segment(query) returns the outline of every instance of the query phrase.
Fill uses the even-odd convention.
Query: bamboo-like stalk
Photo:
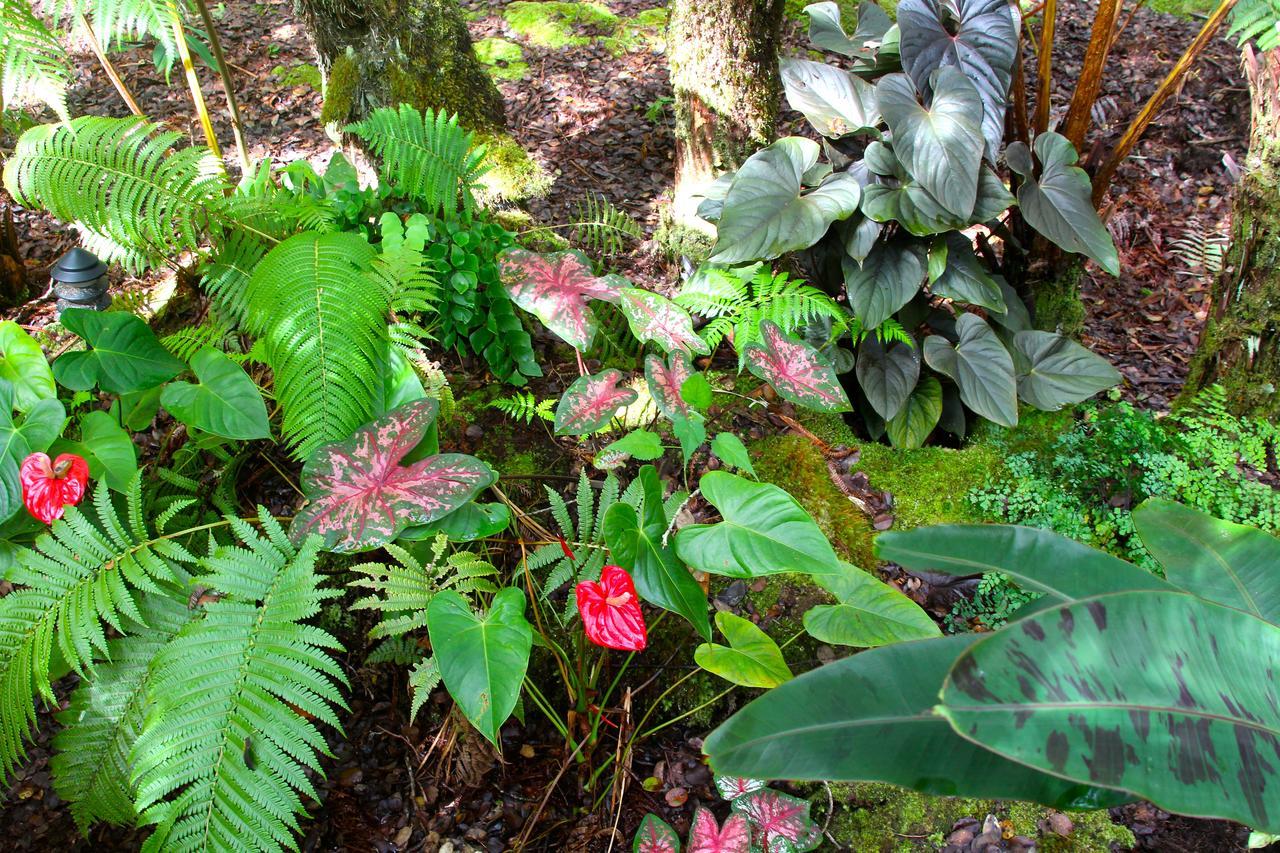
[[[215,25],[205,0],[194,0],[210,40],[210,45],[222,83],[227,103],[234,141],[243,174],[248,174],[251,169],[251,163],[249,158],[229,64],[226,61]]]
[[[134,115],[141,116],[144,114],[130,91],[107,56],[88,20],[82,12],[76,11],[75,15],[77,22],[83,30],[90,47],[113,86]]]
[[[208,146],[214,155],[220,159],[222,155],[205,101],[187,42],[181,13],[176,4],[176,0],[168,0],[165,7],[169,13],[179,54],[198,119],[201,125]]]
[[[1195,61],[1213,39],[1238,0],[1222,0],[1200,31],[1126,130],[1107,159],[1099,169],[1093,179],[1093,202],[1096,207],[1105,194],[1112,178],[1119,166],[1131,151],[1164,104],[1180,86]]]
[[[1013,129],[1015,137],[1019,140],[1029,142],[1029,130],[1027,110],[1026,87],[1023,69],[1022,41],[1020,37],[1016,52],[1013,70],[1012,90],[1013,102]]]
[[[1037,80],[1038,88],[1032,126],[1036,135],[1045,132],[1048,128],[1050,109],[1052,74],[1052,49],[1055,37],[1056,13],[1057,0],[1045,0],[1037,68]]]
[[[1079,151],[1091,121],[1092,108],[1097,98],[1115,27],[1121,6],[1121,0],[1101,0],[1094,21],[1082,69],[1067,114],[1063,133]]]

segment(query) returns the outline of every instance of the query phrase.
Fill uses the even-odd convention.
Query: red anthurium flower
[[[576,599],[587,637],[591,642],[604,647],[627,651],[641,651],[647,646],[647,631],[633,581],[628,572],[617,566],[605,566],[602,571],[600,582],[584,581],[576,586]]]
[[[24,460],[20,468],[20,477],[24,503],[31,514],[46,525],[63,516],[65,506],[78,504],[85,495],[89,473],[86,459],[74,454],[60,454],[54,462],[46,453],[33,453]]]

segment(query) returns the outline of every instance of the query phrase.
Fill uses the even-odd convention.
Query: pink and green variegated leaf
[[[438,402],[429,398],[406,403],[356,431],[352,438],[319,446],[303,469],[302,486],[308,502],[294,518],[289,534],[296,541],[314,533],[321,535],[328,550],[344,552],[366,550],[389,543],[408,526],[431,523],[470,502],[480,491],[496,481],[496,473],[480,459],[464,454],[442,454],[430,456],[405,467],[399,461],[419,444],[438,414]]]
[[[695,812],[685,853],[752,853],[750,824],[743,814],[731,814],[726,820],[723,827],[719,826],[713,813],[709,810],[699,806]]]
[[[761,342],[749,344],[744,353],[749,372],[773,386],[780,396],[797,404],[820,412],[844,412],[852,408],[833,368],[817,350],[808,344],[785,333],[772,321],[765,321],[760,326]]]
[[[638,288],[623,288],[620,292],[621,299],[619,306],[626,317],[633,335],[642,343],[654,341],[667,352],[678,349],[707,355],[711,348],[694,332],[691,317],[687,311],[670,300],[656,293]]]
[[[733,811],[746,817],[754,829],[754,837],[757,844],[762,850],[780,853],[804,853],[815,849],[821,840],[821,829],[810,817],[810,802],[790,796],[769,788],[765,788],[741,796],[733,800],[731,807]]]
[[[624,376],[618,369],[608,369],[597,374],[581,377],[573,383],[563,395],[556,409],[554,421],[555,433],[563,435],[583,435],[595,432],[606,426],[620,408],[636,401],[638,394],[634,389],[617,387]]]
[[[672,420],[689,420],[695,413],[694,408],[683,398],[681,391],[685,383],[693,374],[693,368],[689,355],[683,350],[676,350],[670,354],[665,364],[658,356],[651,354],[645,358],[645,374],[648,387],[657,407],[662,414]]]
[[[715,779],[715,785],[721,797],[727,801],[731,801],[745,794],[764,789],[766,785],[766,781],[744,777],[722,776],[717,775]]]
[[[673,828],[655,815],[649,814],[643,820],[636,834],[633,845],[633,853],[680,853],[681,845],[678,837]]]
[[[589,347],[597,329],[597,321],[588,304],[589,299],[598,299],[614,303],[618,302],[620,286],[626,286],[626,280],[616,275],[598,277],[593,274],[589,260],[579,251],[570,251],[541,254],[518,248],[510,248],[498,256],[502,282],[512,300],[521,308],[533,314],[549,329],[571,345],[581,350]]]

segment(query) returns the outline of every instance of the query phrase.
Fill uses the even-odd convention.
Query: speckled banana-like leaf
[[[599,373],[581,377],[573,382],[561,398],[555,411],[554,426],[557,435],[586,435],[602,429],[621,408],[635,402],[638,396],[634,389],[617,387],[625,375],[617,369],[609,369]]]

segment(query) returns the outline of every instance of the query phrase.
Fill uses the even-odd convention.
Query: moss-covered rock
[[[527,75],[529,67],[525,61],[523,49],[517,43],[502,38],[492,37],[475,41],[474,46],[477,57],[488,69],[491,76],[499,79],[512,80],[522,79]]]
[[[511,29],[533,45],[555,49],[589,44],[594,37],[579,32],[579,28],[596,29],[602,36],[616,31],[620,18],[600,2],[567,2],[560,0],[547,0],[543,2],[531,2],[527,0],[516,0],[504,9],[503,16]]]
[[[477,142],[487,147],[486,159],[489,169],[480,179],[484,202],[504,201],[513,202],[542,196],[547,193],[554,179],[542,166],[532,159],[527,151],[508,134],[483,133],[477,135]]]

